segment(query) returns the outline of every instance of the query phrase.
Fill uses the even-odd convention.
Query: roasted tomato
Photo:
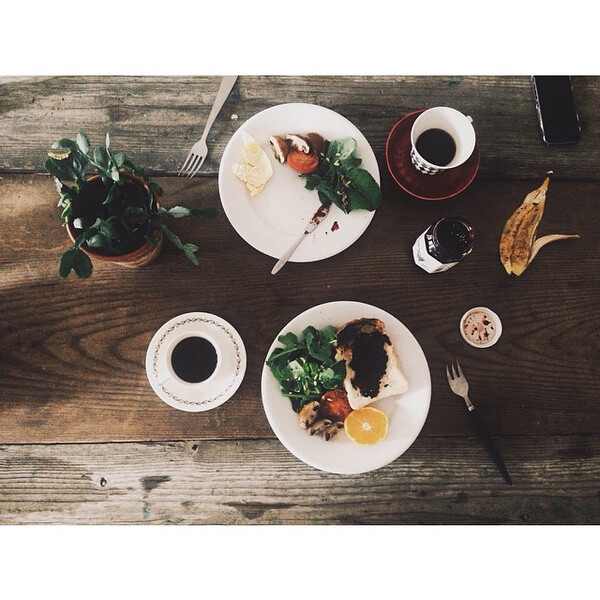
[[[318,418],[329,419],[334,422],[340,421],[343,422],[350,413],[352,409],[348,401],[346,390],[328,390],[321,398],[318,414]]]
[[[287,156],[287,162],[289,166],[297,172],[303,174],[309,174],[315,172],[319,164],[319,159],[317,155],[312,153],[306,153],[296,150],[291,150]]]

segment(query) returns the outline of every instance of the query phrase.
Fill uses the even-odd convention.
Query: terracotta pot
[[[109,256],[97,253],[88,248],[81,247],[81,250],[86,253],[89,257],[95,260],[117,264],[129,268],[137,268],[145,266],[153,262],[159,255],[162,249],[164,236],[162,230],[156,229],[154,233],[156,240],[155,246],[148,242],[131,252],[123,255]],[[130,180],[138,183],[146,189],[148,189],[146,182],[139,177],[127,172],[121,172],[122,176]],[[67,232],[71,240],[75,243],[76,237],[72,224],[68,223],[66,226]],[[88,181],[92,181],[99,178],[99,174],[88,177]],[[157,207],[161,205],[156,195],[154,197]]]

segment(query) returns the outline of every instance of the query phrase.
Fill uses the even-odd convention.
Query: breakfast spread
[[[445,271],[456,265],[463,258],[471,252],[473,247],[474,232],[472,226],[466,220],[455,217],[444,217],[433,224],[418,237],[413,247],[413,256],[416,264],[429,273],[436,273]]]
[[[374,444],[384,438],[387,432],[387,415],[380,416],[381,410],[370,407],[371,411],[363,413],[364,408],[381,399],[401,394],[408,390],[408,382],[402,371],[384,323],[378,319],[363,318],[350,321],[337,330],[332,325],[319,330],[309,325],[299,337],[290,332],[277,338],[282,346],[273,350],[266,363],[277,381],[282,395],[289,398],[293,409],[299,416],[299,425],[311,435],[321,435],[327,442],[344,428],[350,438],[362,444]],[[374,432],[370,435],[360,434],[361,429]]]
[[[402,372],[384,323],[378,319],[358,319],[345,324],[338,332],[338,344],[336,352],[336,358],[346,360],[346,376],[343,383],[348,396],[349,405],[354,409],[359,409],[378,400],[391,396],[403,393],[408,390],[408,382]]]
[[[267,155],[254,138],[244,130],[241,134],[243,142],[243,150],[244,164],[233,164],[233,173],[242,181],[246,184],[251,196],[254,196],[261,192],[273,174],[273,169],[270,161]]]

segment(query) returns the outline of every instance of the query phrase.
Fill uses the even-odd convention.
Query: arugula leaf
[[[373,211],[381,205],[381,189],[370,173],[366,170],[360,167],[362,160],[356,156],[357,142],[352,137],[329,141],[324,157],[320,159],[319,166],[316,172],[306,175],[301,175],[305,180],[306,189],[317,191],[321,203],[326,206],[334,204],[346,213],[359,209]]]
[[[349,210],[359,209],[374,210],[380,206],[382,196],[380,187],[369,172],[361,168],[354,168],[349,171],[348,176],[350,183],[348,191]]]
[[[293,411],[299,412],[304,404],[309,401],[320,398],[329,389],[341,389],[346,373],[346,361],[335,361],[335,349],[337,345],[336,327],[328,326],[320,330],[310,326],[305,328],[300,337],[291,332],[286,333],[277,339],[283,346],[274,349],[266,362],[279,385],[280,392],[291,400]]]

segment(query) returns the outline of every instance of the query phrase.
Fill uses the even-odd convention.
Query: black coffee
[[[195,336],[186,338],[179,342],[175,347],[171,356],[171,363],[174,371],[177,376],[184,381],[191,383],[198,383],[206,380],[212,375],[216,368],[218,359],[216,350],[212,343],[204,338]]]
[[[434,128],[425,131],[419,136],[416,142],[416,149],[420,156],[434,165],[441,166],[446,166],[452,161],[456,153],[456,145],[452,136],[442,129]]]

